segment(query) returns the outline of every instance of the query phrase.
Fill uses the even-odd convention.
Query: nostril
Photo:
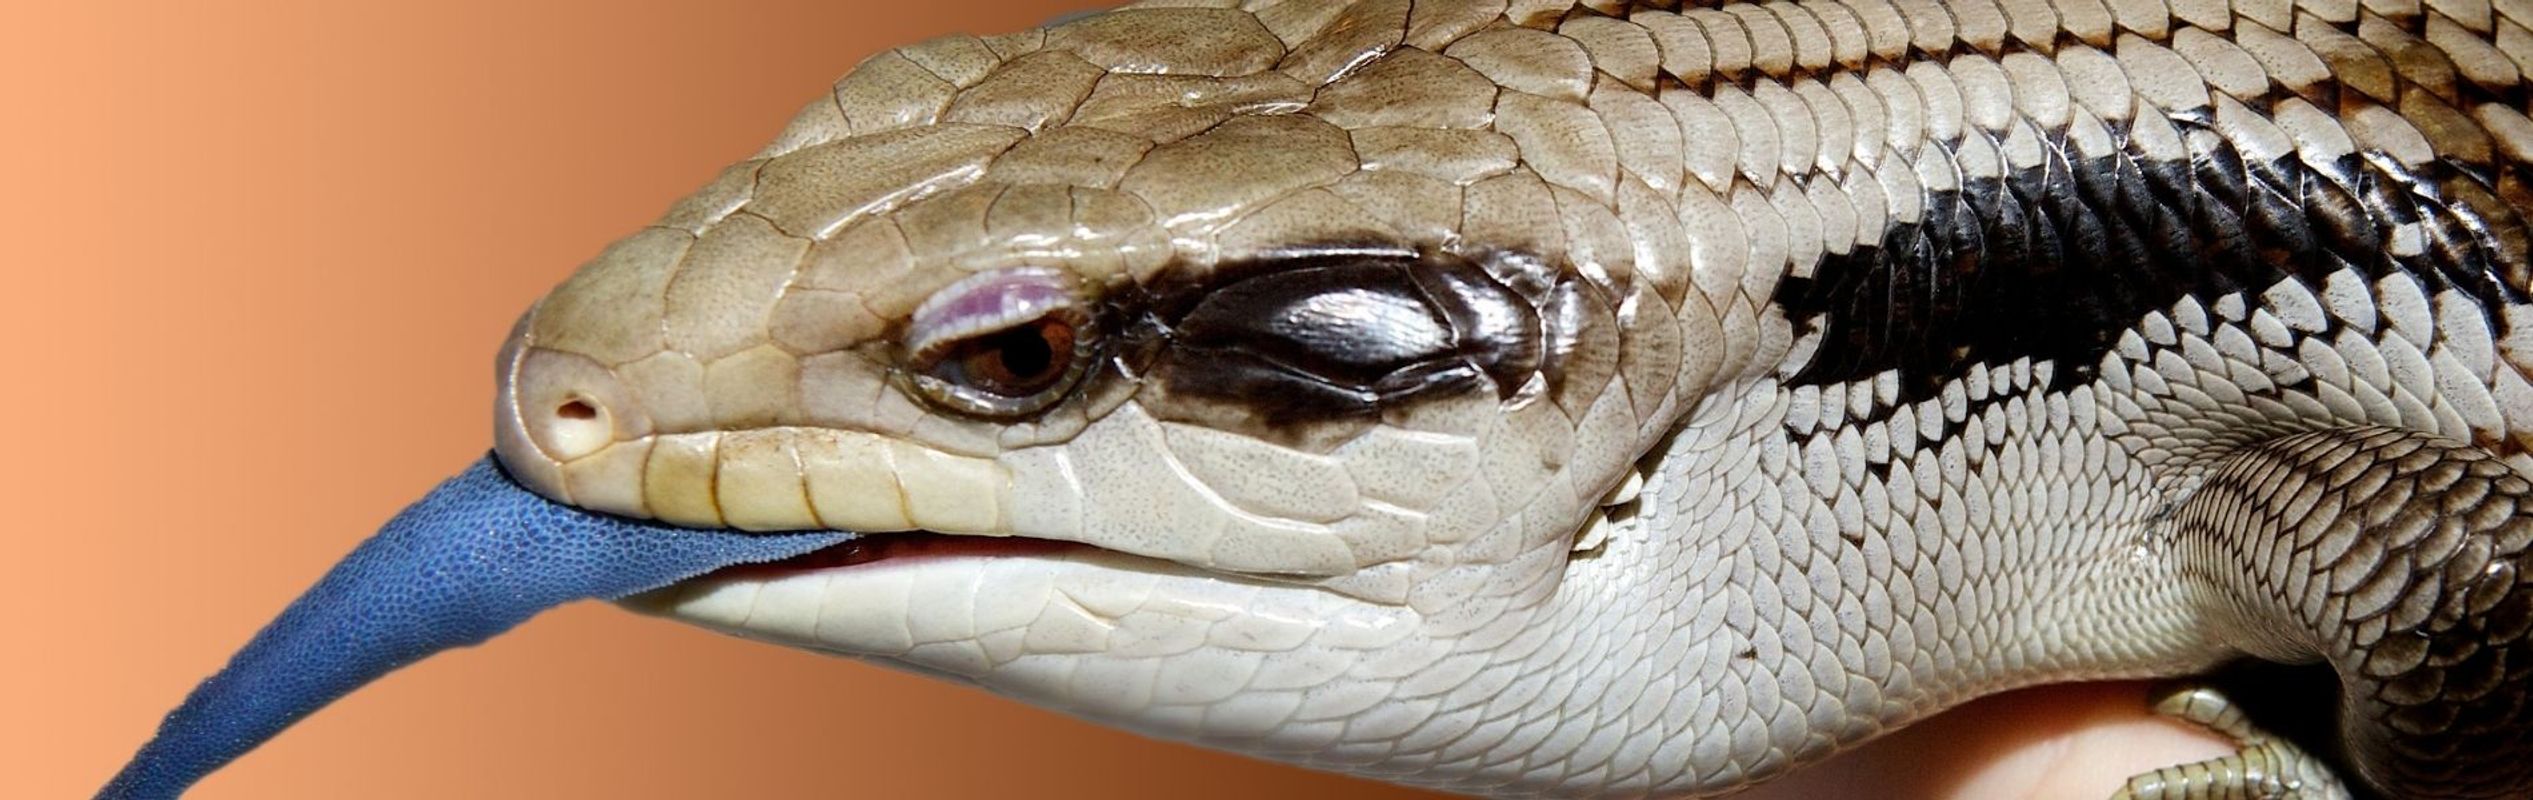
[[[548,441],[556,451],[551,454],[559,460],[568,461],[595,453],[612,443],[614,434],[612,422],[599,404],[584,397],[573,394],[556,406],[552,417],[548,422]]]

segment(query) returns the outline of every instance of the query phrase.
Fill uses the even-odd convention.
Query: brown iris
[[[1066,376],[1074,356],[1076,334],[1072,323],[1052,316],[956,343],[943,361],[958,364],[957,381],[973,388],[1008,398],[1028,397],[1053,387]]]
[[[929,400],[953,410],[986,417],[1009,418],[1037,411],[1062,399],[1084,373],[1087,359],[1084,348],[1094,334],[1087,318],[1071,309],[1063,309],[1032,320],[935,344],[913,357],[912,382]]]
[[[921,397],[943,410],[1006,421],[1036,412],[1062,401],[1088,371],[1099,333],[1083,285],[1066,271],[1038,267],[1023,267],[972,274],[935,293],[915,310],[902,333],[901,375]]]

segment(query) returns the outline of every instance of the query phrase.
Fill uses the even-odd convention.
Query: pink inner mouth
[[[772,562],[733,565],[710,572],[705,578],[743,578],[760,580],[813,571],[843,568],[880,561],[938,557],[962,557],[1042,556],[1091,547],[1074,542],[1018,537],[998,537],[938,534],[924,531],[872,533],[804,554]]]

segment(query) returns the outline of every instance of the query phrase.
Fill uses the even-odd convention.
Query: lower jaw
[[[960,616],[974,614],[982,595],[999,602],[1052,594],[1058,576],[1175,573],[1174,565],[1080,543],[1029,538],[951,535],[911,531],[865,535],[803,555],[772,562],[732,566],[614,601],[622,609],[693,625],[725,635],[809,651],[870,661],[966,684],[981,680],[993,665],[917,651],[924,646],[979,638],[983,632]],[[975,648],[932,648],[960,654]]]

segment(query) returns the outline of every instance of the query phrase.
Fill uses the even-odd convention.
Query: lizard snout
[[[535,346],[524,322],[507,340],[498,362],[495,406],[496,454],[517,479],[538,493],[557,500],[575,502],[564,478],[565,465],[599,456],[619,443],[635,441],[651,433],[650,419],[627,384],[614,369],[588,356]]]
[[[559,462],[569,462],[598,452],[624,435],[637,432],[618,430],[619,407],[630,405],[610,370],[581,358],[542,350],[523,356],[505,393],[504,404],[514,410],[529,438],[543,454]]]

